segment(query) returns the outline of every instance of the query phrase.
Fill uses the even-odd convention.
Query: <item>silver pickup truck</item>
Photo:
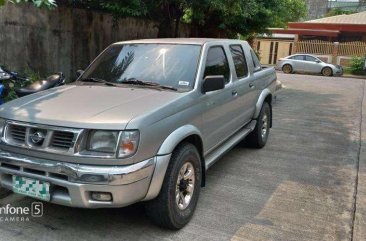
[[[233,147],[246,138],[246,143],[261,149],[266,143],[272,123],[272,102],[276,85],[276,75],[273,68],[262,68],[254,52],[246,41],[214,39],[156,39],[130,41],[113,44],[100,54],[85,71],[79,71],[80,76],[76,82],[14,100],[0,107],[0,181],[2,187],[24,195],[61,205],[85,208],[104,208],[121,207],[145,200],[147,215],[158,225],[173,229],[180,229],[191,219],[197,204],[201,187],[205,186],[205,174],[208,168]]]

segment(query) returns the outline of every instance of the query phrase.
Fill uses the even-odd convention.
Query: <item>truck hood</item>
[[[70,85],[52,89],[18,99],[0,106],[0,117],[7,119],[26,122],[49,125],[78,128],[99,129],[113,129],[120,130],[125,129],[130,120],[138,116],[154,110],[180,97],[183,93],[166,91],[160,91],[155,89],[141,88],[123,88],[93,85],[87,86]]]

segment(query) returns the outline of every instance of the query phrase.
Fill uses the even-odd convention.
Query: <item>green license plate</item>
[[[22,194],[28,196],[46,201],[50,201],[50,184],[46,182],[41,181],[29,178],[22,177],[18,176],[13,176],[12,180],[13,182],[13,190],[15,193]]]

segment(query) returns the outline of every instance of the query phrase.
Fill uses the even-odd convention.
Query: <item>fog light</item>
[[[98,201],[112,201],[112,195],[111,193],[99,192],[92,192],[91,196],[93,200]]]

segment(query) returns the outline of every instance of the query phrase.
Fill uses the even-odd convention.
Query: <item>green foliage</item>
[[[211,25],[216,23],[216,26],[211,27],[216,28],[222,25],[228,37],[234,36],[238,33],[242,35],[246,35],[261,32],[266,32],[268,27],[285,27],[289,21],[296,21],[305,16],[307,11],[306,6],[303,0],[237,0],[231,1],[229,5],[227,1],[215,0],[211,0],[209,11],[206,11],[206,6],[202,6],[203,8],[198,7],[193,7],[193,11],[197,12],[196,16],[200,23],[204,22],[204,25]],[[199,19],[202,15],[205,19]],[[203,11],[199,12],[201,8]]]
[[[352,74],[360,75],[365,74],[364,71],[365,58],[361,57],[353,56],[351,60],[350,70]]]
[[[334,8],[330,10],[326,15],[326,17],[328,17],[340,15],[346,14],[347,15],[352,14],[357,12],[355,11],[345,10],[338,8]]]
[[[58,3],[75,7],[92,9],[105,11],[111,13],[116,17],[128,17],[130,16],[150,19],[158,22],[159,26],[159,37],[173,37],[177,36],[177,30],[181,21],[187,24],[192,28],[194,37],[228,37],[237,38],[238,33],[244,36],[260,32],[265,32],[268,27],[285,27],[289,21],[297,21],[306,16],[307,9],[304,0],[232,0],[228,1],[224,0],[155,0],[114,0],[110,1],[94,0],[63,0]]]
[[[238,34],[245,36],[249,36],[259,33],[266,32],[268,27],[285,27],[289,21],[297,21],[306,16],[307,9],[304,0],[201,0],[114,0],[106,1],[104,0],[57,0],[57,4],[74,7],[105,11],[110,13],[117,17],[128,17],[130,16],[150,19],[157,22],[159,30],[159,37],[178,37],[180,23],[184,22],[190,26],[193,37],[226,37],[237,38]],[[37,6],[55,6],[55,0],[11,0],[15,2],[26,2],[31,1]]]
[[[273,9],[274,11],[275,12],[271,12],[271,16],[273,16],[273,22],[272,27],[276,27],[283,28],[287,27],[287,23],[290,22],[294,22],[306,17],[307,15],[307,7],[304,1],[302,0],[280,0],[282,1],[277,1],[277,7]]]
[[[9,2],[14,3],[31,2],[37,7],[43,7],[52,8],[57,6],[56,4],[56,0],[8,0],[8,3]],[[7,0],[0,0],[0,6],[4,6],[7,1]]]

